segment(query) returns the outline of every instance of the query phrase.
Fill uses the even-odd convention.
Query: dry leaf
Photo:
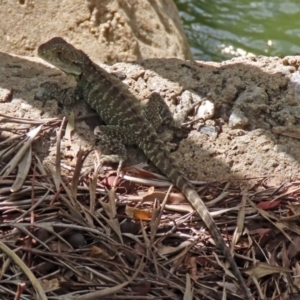
[[[49,292],[57,289],[60,288],[60,283],[58,279],[56,278],[52,278],[54,279],[48,280],[45,279],[41,281],[41,285],[43,288],[45,292]]]
[[[69,145],[73,145],[71,135],[75,128],[75,118],[74,113],[72,110],[71,112],[68,116],[68,120],[66,128],[64,137],[68,140],[67,141],[66,143]]]
[[[65,252],[70,252],[74,250],[67,245],[67,244],[60,242],[52,242],[48,244],[48,246],[51,250],[53,252],[60,252],[58,253]]]
[[[191,282],[191,279],[188,273],[186,275],[186,283],[184,295],[183,300],[189,300],[194,299],[193,290]]]
[[[165,255],[177,252],[190,246],[192,242],[190,241],[184,241],[176,247],[164,245],[161,243],[157,245],[157,252],[161,255]]]
[[[139,243],[135,243],[134,248],[136,252],[136,253],[141,254],[145,254],[146,252],[146,248],[142,245]]]
[[[125,171],[134,175],[138,177],[147,178],[152,178],[150,179],[157,178],[152,172],[149,172],[143,169],[135,167],[136,166],[130,166],[122,169]]]
[[[268,201],[264,201],[257,204],[257,208],[258,207],[264,210],[272,210],[277,209],[281,202],[280,200],[270,200]]]
[[[105,250],[101,248],[96,246],[92,246],[90,250],[89,256],[95,258],[105,259],[110,260],[114,259],[114,257],[109,255],[106,250]]]
[[[253,230],[249,231],[249,234],[252,235],[258,234],[260,236],[264,236],[269,233],[272,233],[273,231],[272,229],[268,228],[260,228]]]
[[[130,206],[126,206],[125,212],[128,217],[131,218],[139,219],[147,221],[150,221],[152,216],[152,211],[148,210],[143,210],[136,208],[134,208]]]
[[[243,270],[246,274],[253,276],[254,276],[258,279],[259,279],[265,276],[278,273],[291,272],[291,270],[289,269],[278,266],[271,265],[266,263],[259,262],[259,263],[248,268]]]
[[[191,256],[190,254],[186,254],[184,258],[184,262],[185,268],[189,269],[190,270],[189,273],[192,279],[196,281],[197,281],[199,277],[198,273],[197,262],[197,257],[195,256]]]
[[[147,294],[150,290],[151,284],[150,282],[145,280],[141,280],[134,284],[130,285],[131,290],[136,293],[136,296],[146,296]]]
[[[295,267],[291,269],[293,269],[293,280],[294,278],[293,282],[299,289],[300,287],[300,266],[298,262],[296,264],[295,262]]]
[[[152,191],[149,188],[148,192],[148,194],[143,197],[143,201],[149,201],[153,202],[155,200],[163,201],[166,195],[166,192]],[[182,193],[170,193],[168,197],[168,199],[167,203],[176,204],[188,203],[186,199]],[[150,193],[149,191],[150,190]]]
[[[294,239],[293,237],[292,243],[290,243],[287,250],[287,254],[290,260],[291,259],[293,258],[299,253],[300,249],[300,238],[297,234],[297,237],[296,235]]]
[[[115,183],[116,187],[116,192],[123,193],[133,193],[136,188],[136,184],[128,180],[123,179],[119,177],[118,176],[117,182],[116,180],[117,176],[115,175],[110,175],[102,180],[101,183],[101,184],[110,189],[111,188],[112,188]]]

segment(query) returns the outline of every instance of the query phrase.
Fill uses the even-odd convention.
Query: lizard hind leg
[[[142,111],[143,116],[144,116],[158,134],[160,139],[166,143],[168,150],[173,149],[177,146],[171,142],[175,135],[176,137],[181,130],[181,125],[174,120],[173,116],[167,104],[164,99],[160,95],[160,94],[156,92],[152,92],[146,101],[142,101],[143,110]],[[165,125],[164,127],[161,125]]]
[[[160,127],[163,122],[166,125],[171,127],[175,127],[175,122],[169,108],[162,97],[156,92],[152,92],[150,96],[149,97],[148,102],[144,105],[143,112],[144,117],[149,121],[156,131],[159,127]]]
[[[144,106],[143,110],[143,114],[148,121],[149,121],[156,131],[157,131],[162,123],[173,129],[180,138],[181,135],[180,130],[186,127],[185,122],[190,112],[195,109],[195,107],[199,106],[205,99],[201,99],[195,102],[189,101],[189,103],[181,103],[181,109],[176,113],[172,114],[168,106],[164,100],[160,95],[160,94],[156,92],[152,92],[148,100],[143,106]]]

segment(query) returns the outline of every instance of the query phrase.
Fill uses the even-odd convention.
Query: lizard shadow
[[[205,125],[219,128],[218,136],[211,136],[194,128],[190,130],[187,138],[175,141],[178,146],[172,155],[189,179],[212,181],[242,180],[246,177],[271,176],[282,168],[281,159],[284,164],[290,160],[294,162],[285,171],[286,178],[294,178],[299,170],[300,154],[294,149],[299,149],[300,144],[299,140],[272,133],[272,127],[287,126],[285,119],[289,120],[289,124],[298,125],[297,112],[299,108],[297,96],[298,83],[290,84],[288,78],[280,72],[269,74],[254,64],[245,64],[239,61],[213,66],[204,63],[186,62],[176,59],[149,59],[139,63],[119,63],[112,66],[106,66],[106,70],[123,72],[127,74],[125,81],[135,93],[145,94],[156,89],[169,103],[172,111],[179,104],[181,92],[187,90],[198,96],[207,98],[214,104],[215,110],[213,118]],[[58,70],[36,58],[26,58],[0,53],[0,87],[2,91],[10,90],[12,95],[2,102],[2,113],[7,115],[26,118],[43,118],[67,116],[71,111],[82,120],[76,122],[76,130],[72,137],[74,149],[95,147],[93,128],[101,122],[86,104],[78,103],[71,107],[63,107],[54,99],[50,99],[44,103],[37,100],[41,83],[47,81],[58,83],[62,88],[74,86],[75,82]],[[43,160],[47,160],[50,156],[55,157],[56,153],[54,149],[55,127],[35,143],[35,153]],[[240,109],[250,121],[242,128],[230,129],[227,124],[234,109]],[[133,147],[129,147],[129,164],[145,161],[145,156]],[[62,156],[63,161],[67,164],[76,158],[74,151]],[[63,154],[66,146],[63,142],[61,151]],[[294,70],[295,75],[299,71]],[[5,127],[6,123],[0,125]]]
[[[214,107],[214,116],[203,122],[203,127],[215,127],[219,131],[217,136],[210,136],[209,132],[196,128],[191,132],[188,139],[181,144],[179,161],[184,161],[184,168],[191,170],[196,169],[192,178],[202,174],[201,178],[209,178],[210,180],[235,179],[247,177],[266,176],[275,177],[279,180],[294,180],[298,178],[300,157],[299,152],[300,140],[299,123],[300,109],[299,76],[298,67],[300,58],[294,57],[273,60],[266,57],[251,57],[247,58],[237,58],[222,63],[196,62],[184,62],[178,59],[152,59],[144,60],[141,65],[149,72],[157,74],[160,80],[151,80],[152,74],[147,76],[147,84],[154,86],[156,90],[165,91],[165,85],[176,86],[173,89],[168,88],[165,97],[178,106],[182,100],[177,93],[167,92],[176,90],[177,85],[183,89],[179,94],[187,90],[193,94],[212,103]],[[189,148],[194,160],[183,160]],[[190,145],[194,139],[194,145]]]

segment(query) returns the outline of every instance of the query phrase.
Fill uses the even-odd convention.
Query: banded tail
[[[169,179],[184,195],[200,216],[210,232],[217,246],[223,253],[237,279],[240,284],[246,299],[253,299],[251,294],[245,283],[244,279],[234,260],[232,255],[223,238],[220,231],[216,225],[207,208],[201,198],[197,193],[195,189],[181,171],[172,159],[169,152],[166,148],[162,141],[157,138],[155,142],[153,140],[154,136],[148,135],[143,140],[139,145],[139,146],[158,169],[169,178]]]

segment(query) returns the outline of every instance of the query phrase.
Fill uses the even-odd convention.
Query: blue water
[[[188,36],[192,51],[195,59],[219,61],[230,58],[234,56],[243,55],[250,53],[257,55],[275,56],[280,55],[292,55],[300,52],[300,1],[284,0],[254,1],[240,0],[175,0],[186,32]]]

